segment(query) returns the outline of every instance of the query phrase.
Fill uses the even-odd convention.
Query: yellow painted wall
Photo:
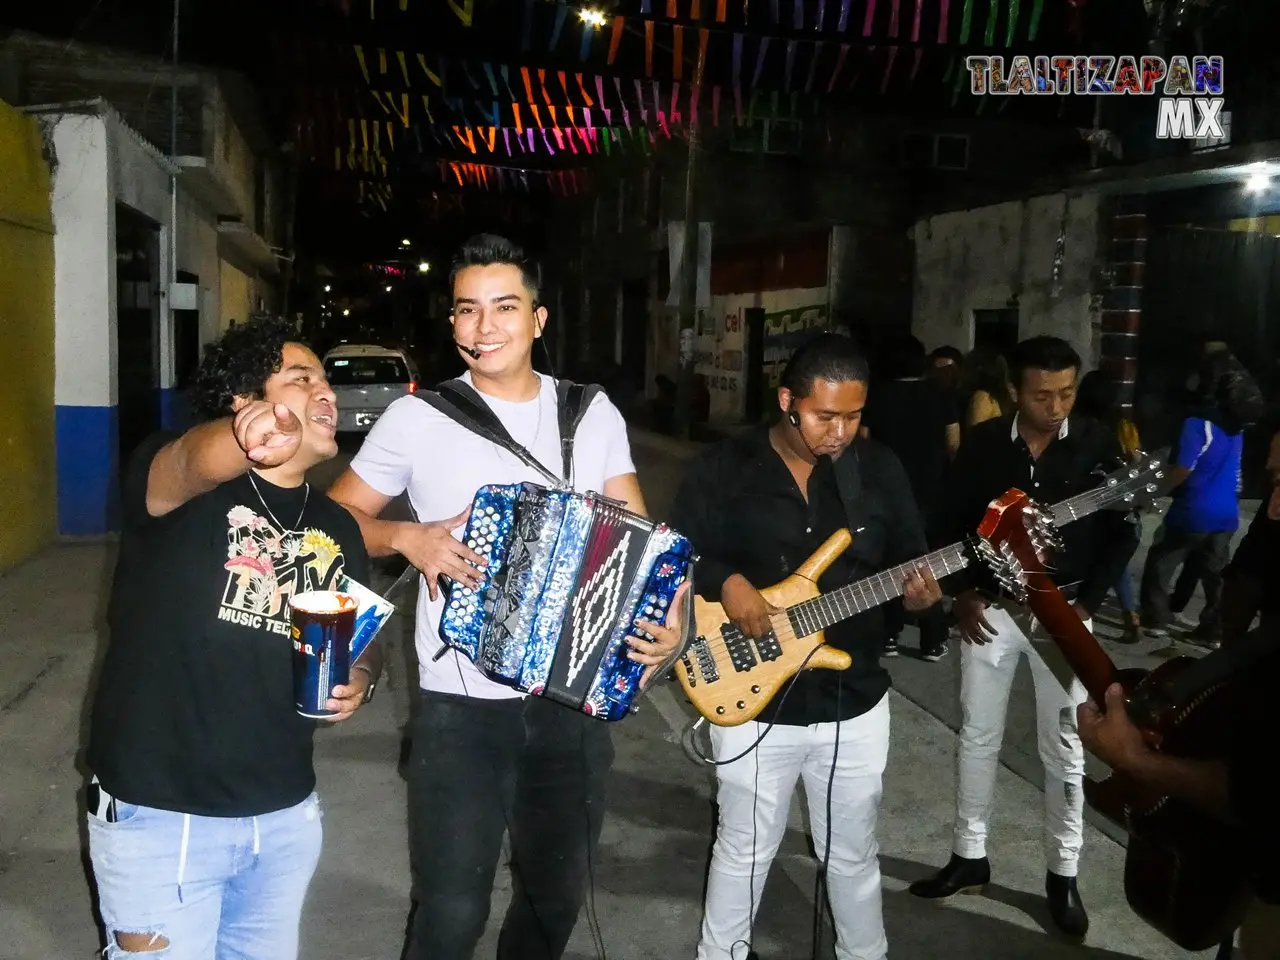
[[[0,572],[7,570],[47,544],[55,532],[56,517],[54,397],[54,253],[50,198],[50,172],[43,158],[41,130],[36,122],[0,101],[0,244],[0,345],[4,353],[4,372],[0,379]]]
[[[251,278],[231,264],[224,260],[220,264],[220,288],[219,299],[220,303],[219,334],[235,323],[242,323],[250,318],[254,307],[254,285]]]

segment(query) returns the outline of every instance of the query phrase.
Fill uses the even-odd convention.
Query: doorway
[[[158,288],[159,226],[126,206],[116,204],[117,351],[118,377],[119,462],[123,471],[136,447],[151,434],[160,429],[158,340],[159,308]]]
[[[1019,311],[1016,307],[1008,308],[974,310],[974,347],[997,352],[1007,359],[1018,343]]]

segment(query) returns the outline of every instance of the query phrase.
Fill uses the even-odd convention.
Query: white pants
[[[994,789],[1011,688],[1020,655],[1026,654],[1031,668],[1037,708],[1038,752],[1044,768],[1045,817],[1044,840],[1049,871],[1068,878],[1077,875],[1079,854],[1083,843],[1083,793],[1084,755],[1076,724],[1076,708],[1088,695],[1075,677],[1065,687],[1019,625],[1004,609],[989,605],[985,616],[997,634],[988,645],[963,644],[961,657],[963,718],[959,750],[959,778],[954,853],[970,860],[985,857]]]
[[[803,777],[812,833],[819,859],[826,857],[828,781],[832,781],[830,840],[827,885],[837,935],[836,960],[884,960],[888,949],[883,925],[881,884],[876,826],[889,741],[890,713],[887,694],[871,711],[850,720],[801,726],[775,725],[755,750],[735,762],[717,768],[719,823],[712,856],[698,960],[744,960],[750,945],[750,931],[770,867],[786,831],[790,802],[798,779]],[[731,759],[751,747],[767,725],[754,722],[734,727],[711,729],[715,759]]]

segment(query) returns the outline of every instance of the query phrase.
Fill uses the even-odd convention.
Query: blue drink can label
[[[321,719],[334,716],[334,712],[324,708],[335,686],[348,684],[350,668],[350,649],[358,606],[356,599],[350,595],[332,591],[315,591],[296,595],[289,600],[290,610],[295,708],[300,716]]]

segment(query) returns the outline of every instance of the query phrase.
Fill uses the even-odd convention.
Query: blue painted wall
[[[101,535],[119,527],[119,440],[117,407],[74,406],[58,405],[55,409],[56,455],[58,506],[58,530],[62,535],[77,536]]]

